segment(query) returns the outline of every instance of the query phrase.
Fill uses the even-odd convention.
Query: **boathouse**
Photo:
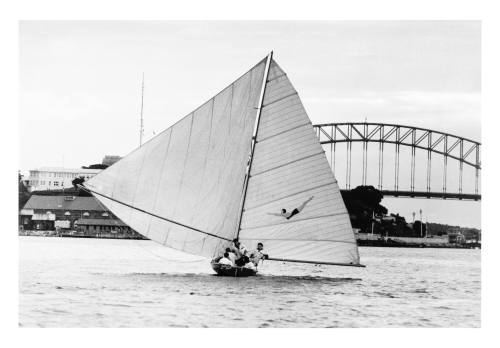
[[[136,237],[140,236],[124,223],[93,197],[68,196],[54,195],[56,196],[40,195],[32,195],[20,212],[21,229],[25,231],[35,230],[36,231],[56,231],[62,234],[69,235],[99,236],[110,235]]]

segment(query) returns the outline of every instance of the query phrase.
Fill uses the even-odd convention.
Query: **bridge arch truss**
[[[339,143],[346,143],[346,189],[351,189],[352,155],[352,143],[362,143],[363,150],[361,184],[367,185],[368,161],[368,143],[377,143],[378,149],[378,189],[388,195],[399,196],[480,200],[479,185],[481,166],[480,150],[481,144],[477,141],[451,134],[429,129],[395,124],[361,122],[357,123],[338,123],[316,124],[314,128],[321,144],[329,147],[332,155],[331,164],[335,173],[335,154]],[[392,144],[394,148],[394,186],[389,190],[384,190],[383,186],[384,166],[384,152],[386,144]],[[401,147],[411,148],[410,183],[409,190],[400,190],[400,157]],[[427,159],[426,172],[426,189],[418,192],[415,188],[416,170],[416,151],[424,151]],[[443,159],[442,192],[435,192],[431,191],[432,167],[433,155],[440,155]],[[450,159],[458,162],[458,192],[449,192],[448,181],[448,163]],[[473,168],[475,172],[474,187],[474,193],[465,193],[463,189],[463,180],[464,166]]]

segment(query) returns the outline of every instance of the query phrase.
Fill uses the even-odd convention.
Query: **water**
[[[367,268],[321,266],[302,264],[286,264],[268,261],[259,269],[259,276],[247,278],[215,277],[206,259],[191,256],[166,248],[149,241],[58,238],[20,237],[20,284],[19,325],[23,327],[480,327],[480,250],[387,248],[360,248],[361,259]]]

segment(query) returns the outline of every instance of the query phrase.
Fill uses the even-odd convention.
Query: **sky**
[[[297,90],[313,123],[369,121],[417,126],[450,133],[481,141],[481,27],[479,21],[403,21],[393,22],[371,21],[245,21],[241,22],[133,21],[102,22],[82,21],[23,21],[20,25],[20,125],[20,143],[19,166],[22,171],[45,166],[77,167],[100,162],[105,155],[126,155],[139,145],[139,132],[142,72],[145,74],[144,109],[145,135],[146,140],[168,127],[220,91],[273,50],[275,59],[286,72]],[[423,209],[424,220],[480,228],[480,203],[400,198],[383,200],[382,204],[411,220],[411,213]],[[342,187],[343,178],[337,175]],[[425,177],[416,180],[425,183]]]

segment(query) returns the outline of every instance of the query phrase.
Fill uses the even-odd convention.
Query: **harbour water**
[[[361,261],[367,268],[321,266],[305,264],[289,264],[267,261],[259,267],[259,276],[247,278],[227,278],[214,275],[207,260],[172,250],[150,241],[31,237],[19,237],[20,269],[19,326],[24,327],[480,327],[481,282],[480,275],[481,267],[480,250],[456,249],[360,247]]]

